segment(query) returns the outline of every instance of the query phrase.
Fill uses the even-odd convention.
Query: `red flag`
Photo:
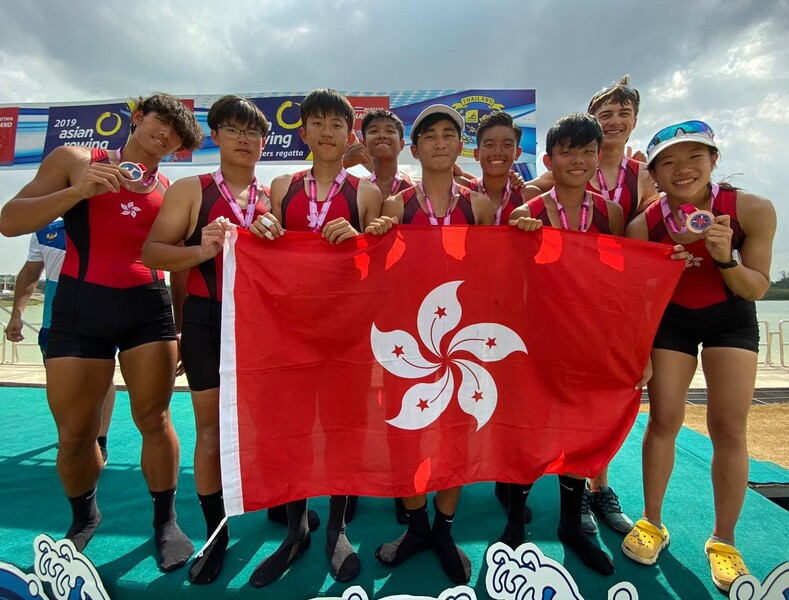
[[[242,233],[226,247],[220,404],[224,494],[228,515],[237,514],[296,499],[331,494],[401,497],[485,479],[529,483],[545,473],[597,474],[615,454],[632,426],[641,394],[633,389],[645,365],[659,320],[685,264],[670,260],[670,246],[547,228],[529,234],[508,227],[402,227],[382,237],[365,236],[334,246],[315,234],[291,232],[273,244]]]

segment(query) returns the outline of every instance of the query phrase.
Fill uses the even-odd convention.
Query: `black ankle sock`
[[[205,584],[213,582],[218,576],[222,568],[225,554],[229,541],[228,527],[224,525],[207,547],[196,556],[189,570],[189,581],[195,584]],[[207,495],[197,494],[206,523],[206,539],[210,540],[225,516],[222,489],[214,493]]]
[[[176,488],[160,492],[150,492],[154,505],[154,518],[153,522],[155,543],[159,557],[159,568],[163,571],[172,571],[184,565],[194,552],[194,546],[177,524],[174,504]]]
[[[301,500],[287,503],[286,508],[288,524],[288,534],[285,540],[276,551],[257,566],[250,578],[250,583],[255,587],[264,587],[282,576],[290,564],[298,558],[310,545],[310,536],[307,515],[307,500]]]
[[[284,525],[288,524],[286,504],[281,504],[267,509],[267,516],[270,521]],[[320,525],[320,519],[318,515],[315,511],[310,509],[307,514],[309,531],[315,531]]]
[[[525,540],[524,523],[525,522],[524,515],[526,507],[526,502],[532,486],[528,485],[515,484],[497,483],[497,487],[502,486],[503,503],[507,512],[507,522],[504,531],[498,540],[516,550]],[[499,495],[497,488],[497,496]]]
[[[70,539],[78,551],[82,552],[92,538],[95,530],[101,522],[102,516],[97,506],[96,495],[96,488],[79,496],[68,498],[72,511],[72,523],[64,538]]]
[[[398,523],[403,525],[408,523],[408,518],[406,514],[406,510],[404,506],[402,498],[394,498],[395,512],[396,519]]]
[[[611,575],[614,571],[614,566],[610,557],[601,549],[592,543],[589,538],[584,532],[581,525],[581,512],[582,498],[586,481],[565,476],[559,476],[561,509],[558,536],[561,541],[573,550],[588,567],[604,575]]]
[[[438,556],[445,572],[453,583],[463,584],[470,580],[471,570],[471,564],[468,557],[455,543],[451,535],[451,526],[455,515],[447,515],[441,512],[436,505],[436,512],[433,525],[432,534],[434,550]]]
[[[213,582],[219,575],[222,569],[225,555],[229,540],[229,535],[227,526],[223,525],[212,540],[195,558],[189,570],[189,579],[192,584],[207,584]]]
[[[330,509],[326,532],[326,543],[325,548],[332,575],[337,581],[345,583],[351,581],[357,577],[361,569],[361,563],[358,555],[349,542],[346,536],[345,517],[348,512],[348,504],[351,498],[359,498],[355,496],[331,496],[329,503]]]
[[[506,511],[508,506],[507,497],[507,487],[509,484],[496,481],[494,490],[497,498],[505,509]],[[527,524],[531,522],[532,518],[532,512],[527,503],[524,507],[524,523]],[[531,489],[531,484],[528,484],[529,490]]]
[[[405,533],[396,540],[378,547],[375,552],[375,556],[379,561],[388,566],[397,566],[403,562],[412,555],[431,546],[431,533],[429,520],[427,512],[427,503],[419,508],[411,510],[405,509],[408,527]]]
[[[352,522],[356,512],[358,504],[359,496],[350,496],[349,494],[347,503],[345,507],[345,513],[344,517],[346,525]]]

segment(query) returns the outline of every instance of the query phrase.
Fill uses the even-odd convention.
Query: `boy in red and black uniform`
[[[169,405],[174,383],[177,349],[172,310],[162,273],[143,266],[140,259],[141,247],[160,208],[168,181],[157,173],[160,161],[179,149],[197,149],[204,136],[193,115],[177,97],[159,93],[138,101],[132,114],[132,132],[125,146],[113,152],[72,146],[55,149],[43,162],[34,180],[4,206],[0,220],[0,231],[7,236],[36,231],[62,214],[67,235],[67,251],[54,304],[46,365],[48,400],[59,431],[58,472],[72,508],[73,522],[66,536],[82,551],[102,519],[96,503],[96,487],[103,462],[96,441],[106,391],[113,380],[116,348],[129,391],[132,414],[143,438],[142,469],[154,502],[154,529],[160,569],[167,571],[184,565],[194,548],[176,523],[174,504],[179,455],[178,440],[170,420]],[[123,166],[143,174],[135,179]]]
[[[199,584],[213,582],[220,573],[229,539],[223,504],[219,440],[219,370],[221,333],[222,251],[226,232],[233,227],[248,229],[254,219],[269,212],[270,202],[267,192],[255,177],[255,166],[261,155],[269,125],[261,110],[249,99],[237,96],[226,96],[213,103],[207,117],[212,140],[220,150],[220,167],[216,172],[185,178],[175,182],[167,192],[163,206],[143,248],[143,260],[147,266],[176,272],[188,270],[187,293],[183,308],[181,354],[192,397],[196,425],[195,480],[199,500],[206,522],[207,538],[214,537],[211,543],[194,562],[189,573],[190,582]]]
[[[462,148],[461,133],[464,123],[462,117],[448,105],[431,105],[418,115],[411,129],[412,153],[421,164],[423,177],[419,184],[393,196],[384,202],[381,218],[372,222],[366,231],[378,235],[386,233],[395,223],[438,226],[454,224],[469,225],[492,225],[494,217],[490,201],[483,195],[456,184],[453,177],[453,165]],[[433,547],[450,579],[457,584],[470,581],[471,565],[467,556],[455,543],[450,532],[460,494],[461,486],[438,491],[435,500],[436,513],[431,530],[427,509],[427,498],[425,494],[403,499],[408,527],[407,531],[395,541],[380,546],[376,551],[376,556],[384,565],[397,566],[417,552]]]
[[[404,126],[399,117],[392,112],[384,109],[370,109],[362,119],[361,128],[365,147],[372,159],[373,171],[368,179],[377,185],[384,199],[396,194],[414,185],[409,176],[398,169],[398,157],[404,146]]]
[[[374,219],[380,215],[381,195],[376,185],[347,173],[343,166],[343,155],[354,139],[353,130],[355,111],[347,99],[334,89],[319,89],[310,93],[300,104],[302,126],[299,133],[313,155],[313,168],[295,174],[279,176],[273,180],[271,188],[272,214],[257,219],[250,230],[257,235],[273,241],[289,230],[320,233],[329,243],[336,244],[354,238]],[[361,561],[345,535],[346,520],[352,519],[357,497],[338,495],[330,497],[326,539],[326,551],[333,577],[342,582],[351,581],[360,573]],[[250,579],[253,586],[262,587],[278,579],[288,567],[310,544],[306,499],[286,504],[289,533],[279,549],[257,566]],[[304,402],[316,402],[315,398],[305,398]],[[320,411],[321,403],[317,402],[316,410]]]

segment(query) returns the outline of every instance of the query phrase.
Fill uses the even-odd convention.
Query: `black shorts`
[[[698,347],[701,343],[704,348],[715,347],[726,347],[746,349],[758,353],[759,347],[759,334],[755,303],[736,297],[731,300],[700,309],[689,309],[670,303],[663,316],[654,340],[653,348],[679,351],[696,357],[698,353]]]
[[[164,281],[123,289],[113,288],[77,280],[71,277],[61,275],[56,296],[53,302],[52,319],[47,346],[47,359],[66,357],[113,359],[117,349],[121,352],[151,342],[176,340],[171,301]]]
[[[221,339],[220,325],[221,321],[221,302],[202,297],[188,296],[184,304],[181,337],[181,356],[189,387],[192,391],[201,391],[218,388],[220,380],[219,372]]]

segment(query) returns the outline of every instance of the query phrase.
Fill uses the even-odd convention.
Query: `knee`
[[[648,424],[649,434],[664,437],[676,438],[683,424],[683,415],[679,414],[659,413],[650,413]]]
[[[746,446],[746,423],[731,419],[711,418],[708,415],[708,429],[712,443],[716,449],[726,449],[741,448]]]
[[[144,437],[149,436],[165,435],[171,428],[170,415],[168,410],[149,410],[134,413],[134,422],[140,432]]]
[[[96,445],[96,439],[99,429],[88,425],[82,426],[71,425],[71,426],[59,428],[58,435],[58,448],[60,455],[69,456],[78,454],[92,448]]]
[[[203,453],[213,456],[219,454],[220,437],[218,424],[215,425],[198,427],[196,433],[196,441],[200,446]]]

